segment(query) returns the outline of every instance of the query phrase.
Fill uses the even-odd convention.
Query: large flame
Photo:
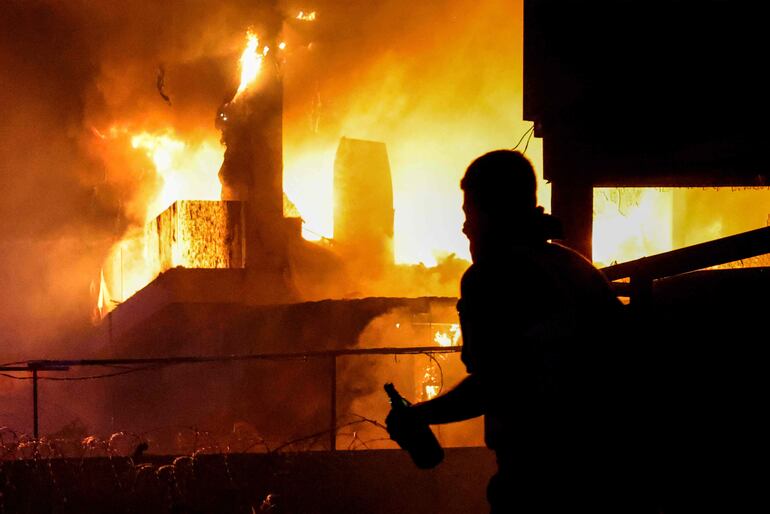
[[[150,221],[175,201],[184,199],[205,200],[219,200],[221,196],[221,184],[218,178],[218,172],[223,159],[223,148],[215,139],[204,140],[196,144],[186,142],[176,137],[175,133],[171,130],[158,134],[143,132],[133,135],[130,142],[134,149],[141,150],[151,159],[155,171],[163,184],[154,198],[149,200],[146,221]]]
[[[130,142],[132,148],[144,154],[152,162],[153,170],[160,183],[159,190],[147,199],[146,218],[147,227],[133,231],[113,246],[105,262],[108,277],[101,275],[97,308],[102,316],[114,308],[116,304],[126,300],[167,268],[177,266],[207,268],[227,267],[231,265],[221,244],[226,228],[223,224],[226,218],[221,206],[186,202],[182,202],[174,212],[168,213],[167,208],[175,202],[182,200],[221,200],[221,184],[217,175],[224,157],[223,147],[213,135],[194,142],[183,140],[170,128],[160,132],[141,131],[131,135]],[[249,30],[246,47],[241,56],[241,81],[236,97],[250,86],[258,77],[264,57],[270,49],[266,45],[260,53],[258,36]],[[166,223],[174,234],[164,234],[169,240],[165,241],[158,227],[150,227],[154,224]],[[168,261],[159,260],[160,248],[168,248]],[[95,135],[104,141],[108,136],[94,128]],[[116,139],[119,134],[110,132],[109,139]],[[171,223],[163,217],[174,217]]]
[[[249,30],[246,37],[247,43],[245,48],[240,58],[241,76],[240,83],[234,98],[238,98],[257,78],[261,70],[264,57],[270,49],[266,45],[260,53],[259,49],[259,40],[257,35]]]
[[[172,204],[180,200],[220,200],[221,184],[217,175],[223,159],[223,149],[214,137],[194,143],[183,141],[171,129],[160,133],[140,132],[132,135],[130,141],[131,147],[149,158],[160,185],[156,193],[147,199],[146,220],[147,226],[125,235],[110,251],[100,278],[98,312],[103,316],[147,284],[164,269],[175,266],[198,267],[226,267],[223,251],[217,243],[224,229],[220,226],[225,218],[223,214],[216,212],[205,213],[207,216],[193,216],[187,213],[194,208],[198,215],[203,208],[216,211],[216,207],[207,207],[203,204],[182,203],[174,213],[176,223],[165,222],[174,229],[168,235],[169,241],[161,241],[161,231],[152,223],[158,223],[156,218]],[[159,261],[159,249],[167,246],[171,256],[168,262]],[[208,219],[207,234],[201,234],[198,226]],[[206,248],[199,248],[202,243]]]

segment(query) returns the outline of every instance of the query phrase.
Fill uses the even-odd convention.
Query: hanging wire
[[[526,154],[528,147],[532,137],[534,134],[534,123],[533,126],[530,131],[523,151],[522,154]]]
[[[431,360],[435,363],[439,371],[439,389],[437,395],[441,393],[443,389],[444,381],[444,376],[443,369],[440,363],[436,357],[432,353],[427,352],[423,353]]]
[[[534,129],[535,127],[534,122],[531,127],[530,127],[524,132],[519,140],[516,144],[512,149],[512,150],[516,150],[528,135],[531,137],[531,134],[534,133]],[[529,140],[528,138],[527,143],[528,145]],[[525,150],[526,152],[526,147]]]

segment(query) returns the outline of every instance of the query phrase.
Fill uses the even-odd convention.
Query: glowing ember
[[[419,396],[420,401],[427,401],[437,396],[441,391],[442,387],[442,383],[441,371],[438,364],[435,360],[431,359],[429,363],[426,367],[422,379],[422,387]],[[440,354],[437,358],[444,358]]]
[[[441,390],[440,386],[434,385],[426,385],[425,387],[425,391],[426,399],[431,399],[437,396]]]
[[[452,324],[450,327],[448,332],[443,332],[439,330],[435,331],[434,340],[438,345],[443,347],[456,346],[458,345],[461,335],[459,324]]]
[[[314,21],[316,18],[316,13],[315,11],[309,12],[300,11],[296,17],[296,19],[303,21]]]
[[[252,84],[256,79],[261,69],[264,57],[267,53],[269,47],[265,46],[262,53],[258,52],[259,42],[258,36],[249,30],[247,33],[247,44],[240,58],[241,74],[241,78],[239,86],[235,96],[236,98]]]

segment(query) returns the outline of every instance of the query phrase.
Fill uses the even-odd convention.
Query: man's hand
[[[418,414],[413,406],[403,407],[392,408],[385,420],[386,427],[391,439],[401,445],[404,440],[408,438],[409,434],[414,432],[419,422]]]

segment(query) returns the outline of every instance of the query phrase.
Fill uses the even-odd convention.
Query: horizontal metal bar
[[[427,346],[425,347],[401,347],[358,349],[334,350],[311,352],[250,354],[236,354],[216,356],[185,356],[158,358],[89,359],[61,360],[34,360],[26,362],[29,367],[14,369],[18,371],[29,371],[34,368],[44,371],[57,367],[67,366],[71,367],[82,366],[123,365],[166,365],[190,363],[222,362],[256,360],[302,360],[329,357],[364,355],[392,355],[436,353],[440,354],[461,352],[462,346],[443,347],[437,346]]]
[[[629,297],[631,294],[631,284],[628,282],[611,282],[612,288],[616,296],[623,297]]]
[[[642,276],[651,280],[688,272],[770,253],[770,227],[762,228],[667,252],[603,268],[602,271],[609,280],[616,280],[627,277]]]
[[[70,366],[65,366],[54,363],[50,365],[42,364],[37,364],[41,361],[32,361],[25,366],[0,367],[0,371],[28,372],[41,371],[68,371]]]

